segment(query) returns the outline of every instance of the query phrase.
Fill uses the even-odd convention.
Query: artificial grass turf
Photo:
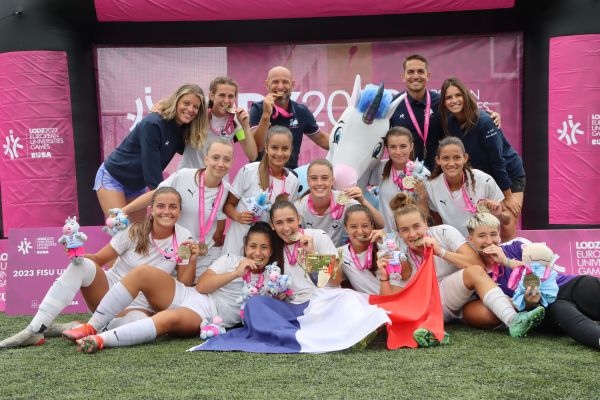
[[[179,339],[161,338],[154,343],[127,348],[109,349],[93,355],[77,354],[74,345],[60,338],[48,339],[43,346],[0,351],[0,399],[42,399],[120,398],[161,399],[303,399],[392,398],[527,399],[600,398],[600,352],[583,346],[566,337],[548,336],[534,333],[525,339],[510,339],[505,330],[481,331],[458,325],[450,325],[446,328],[451,335],[450,346],[440,348],[385,350],[385,338],[381,334],[362,352],[343,352],[315,355],[271,355],[242,353],[184,352],[199,343],[199,339]],[[10,317],[0,314],[0,338],[5,338],[26,326],[31,317]],[[61,316],[60,322],[68,321],[70,316]],[[87,319],[88,315],[79,315],[79,319]]]

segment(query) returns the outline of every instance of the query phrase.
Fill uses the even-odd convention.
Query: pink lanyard
[[[420,137],[423,141],[425,150],[426,146],[426,141],[427,139],[430,120],[431,102],[430,92],[426,89],[426,104],[424,120],[424,130],[422,131],[416,119],[409,100],[408,96],[405,97],[405,101],[406,107],[414,127]]]
[[[275,119],[279,117],[280,115],[285,118],[289,118],[293,116],[293,113],[289,112],[281,107],[275,103],[273,104],[274,108],[272,119]]]
[[[199,239],[201,243],[205,243],[206,235],[209,232],[216,217],[216,214],[219,208],[222,197],[223,196],[224,188],[222,183],[219,184],[219,189],[215,200],[213,204],[213,208],[206,223],[204,223],[205,209],[205,188],[204,173],[200,173],[199,194]]]
[[[310,212],[314,215],[319,216],[323,216],[329,214],[331,215],[332,219],[337,220],[341,218],[345,206],[335,203],[333,197],[333,193],[330,193],[330,200],[329,213],[325,212],[324,214],[318,214],[314,208],[312,200],[311,194],[308,195],[307,205]]]
[[[284,245],[284,249],[286,257],[291,267],[297,263],[298,255],[298,249],[300,245],[300,241],[298,241],[294,243],[291,255],[289,250],[288,249],[288,245],[286,244]],[[303,230],[299,228],[298,231],[302,233],[303,235]]]
[[[210,108],[208,111],[211,116],[211,121],[209,121],[209,125],[210,129],[215,135],[220,136],[228,136],[235,130],[234,115],[232,114],[228,114],[226,123],[222,126],[220,131],[213,128],[212,121],[212,111]]]
[[[491,276],[494,282],[497,282],[498,278],[500,274],[504,274],[504,267],[499,265],[498,263],[495,263],[491,265],[491,271],[492,276]]]
[[[465,207],[464,209],[472,213],[477,213],[477,209],[473,204],[469,198],[468,194],[465,188],[465,174],[463,171],[461,189],[463,200]],[[452,192],[444,175],[443,179],[446,186],[450,194],[450,196],[452,196]]]
[[[268,188],[269,194],[269,199],[270,201],[273,193],[274,186],[273,179],[275,179],[273,176],[271,169],[269,167],[269,190]],[[284,168],[282,171],[282,182],[283,180],[282,188],[282,192],[278,195],[288,195],[288,194],[285,189],[286,176],[286,172]]]
[[[396,170],[392,164],[391,170],[392,172],[392,178],[393,180],[400,190],[405,191],[414,191],[414,189],[415,188],[411,189],[404,188],[402,181],[402,178],[397,174]],[[410,176],[412,175],[411,171],[408,171],[406,167],[405,167],[404,171],[404,175],[406,176]]]
[[[257,293],[263,286],[264,282],[264,275],[263,273],[259,274],[259,275],[257,283],[254,286],[255,289],[257,289]],[[247,284],[251,283],[251,273],[252,272],[248,271],[243,275],[243,279]]]
[[[361,264],[356,253],[351,244],[348,244],[350,254],[354,264],[358,270],[363,270],[368,269],[371,267],[372,263],[372,255],[373,243],[370,243],[366,251],[367,252],[365,261],[364,265],[361,265]]]
[[[173,255],[177,255],[178,250],[178,243],[176,237],[175,229],[174,228],[172,238],[173,236],[172,243],[173,252],[171,253],[170,254],[160,248],[153,237],[152,234],[150,234],[154,245],[155,247],[161,255],[163,255],[166,259],[170,260],[173,256]],[[178,265],[182,260],[177,256],[175,260]]]
[[[414,265],[417,270],[419,269],[423,262],[423,257],[420,257],[416,255],[410,247],[408,247],[408,252],[409,256],[413,262]]]

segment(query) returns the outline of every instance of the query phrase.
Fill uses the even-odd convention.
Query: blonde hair
[[[196,95],[200,100],[200,105],[196,116],[191,123],[185,125],[184,138],[185,143],[190,145],[196,149],[201,149],[207,139],[208,131],[208,121],[206,103],[203,90],[198,85],[192,84],[184,84],[166,99],[156,104],[159,113],[164,119],[169,120],[175,119],[178,101],[185,95],[190,94]]]
[[[146,256],[149,254],[150,236],[153,225],[153,216],[149,215],[144,221],[133,223],[130,228],[129,233],[129,239],[136,243],[135,252]],[[180,210],[181,208],[182,198],[178,191],[171,187],[160,187],[154,191],[151,201],[151,205],[154,205],[157,197],[162,194],[169,193],[177,194]]]
[[[259,174],[259,183],[262,190],[264,191],[268,190],[270,182],[269,175],[270,177],[269,168],[269,158],[268,154],[266,150],[270,141],[273,136],[278,135],[284,135],[288,137],[290,141],[290,150],[293,151],[293,137],[291,132],[288,128],[281,126],[271,126],[267,132],[264,145],[265,151],[261,160],[259,164],[258,170]],[[287,174],[287,170],[284,168],[283,174]]]
[[[469,234],[472,234],[477,227],[481,226],[485,226],[493,228],[499,229],[501,224],[497,217],[489,213],[478,213],[471,216],[467,221],[467,230]]]

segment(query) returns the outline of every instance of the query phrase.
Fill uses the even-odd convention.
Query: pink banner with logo
[[[212,0],[152,0],[95,0],[96,13],[99,21],[181,21],[234,20],[297,18],[390,14],[400,14],[492,9],[514,7],[514,0],[373,0],[367,2],[360,0],[329,0],[325,2],[318,0],[252,0],[231,0],[219,7]]]
[[[550,39],[549,66],[548,149],[549,153],[549,223],[554,224],[600,224],[600,189],[600,126],[600,68],[600,34],[559,37]]]
[[[97,56],[104,157],[109,154],[148,111],[154,101],[167,95],[186,80],[198,83],[206,90],[210,81],[219,74],[227,74],[237,80],[240,86],[238,105],[247,109],[253,102],[262,100],[265,93],[265,81],[268,70],[277,65],[284,65],[291,69],[296,83],[292,97],[296,101],[307,104],[321,127],[328,132],[347,106],[356,73],[361,75],[363,84],[384,81],[386,88],[403,91],[404,85],[401,79],[402,62],[407,55],[419,52],[427,58],[432,76],[428,87],[438,90],[446,77],[457,76],[468,85],[478,100],[480,107],[501,112],[504,134],[517,151],[521,151],[521,72],[522,36],[518,33],[491,36],[443,37],[377,42],[294,45],[280,45],[167,48],[97,48]],[[300,164],[325,156],[325,152],[307,139],[303,141],[300,157]],[[246,161],[240,148],[236,147],[236,160],[233,173]],[[177,159],[168,167],[170,172],[177,163]]]
[[[518,231],[517,235],[526,238],[533,242],[545,242],[560,257],[555,264],[564,267],[566,274],[581,275],[590,275],[600,277],[600,230],[582,230],[526,230]]]
[[[0,157],[0,178],[4,232],[9,232],[10,228],[56,225],[62,225],[66,216],[78,214],[70,92],[66,53],[51,51],[0,53],[0,139],[2,146]]]
[[[6,296],[8,262],[8,240],[0,240],[0,312],[5,312]]]
[[[57,279],[69,264],[69,259],[62,245],[57,242],[62,234],[62,227],[49,227],[45,228],[19,228],[11,230],[6,251],[9,258],[7,273],[6,296],[6,314],[10,315],[23,314],[35,314],[40,303],[53,282]],[[101,227],[81,227],[80,231],[85,233],[88,237],[85,246],[86,253],[95,253],[110,241],[110,237],[101,231]],[[79,292],[67,308],[62,313],[73,313],[88,312],[88,307]]]

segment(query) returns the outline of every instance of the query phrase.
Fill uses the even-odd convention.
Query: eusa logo
[[[576,135],[584,135],[584,131],[580,129],[581,123],[579,122],[574,122],[573,115],[568,115],[567,121],[562,121],[562,127],[556,130],[559,135],[558,140],[563,141],[569,146],[573,145],[578,144],[577,137]]]

